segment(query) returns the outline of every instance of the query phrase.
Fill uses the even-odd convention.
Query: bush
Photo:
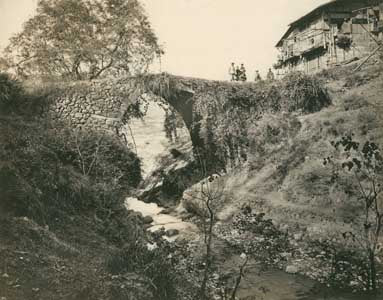
[[[365,80],[361,74],[359,73],[354,73],[356,74],[352,74],[346,77],[344,85],[344,87],[350,88],[360,86],[364,84],[365,84]]]
[[[0,73],[0,108],[4,109],[12,105],[12,103],[19,101],[23,96],[23,90],[21,85],[18,81],[14,79],[8,74],[4,73]]]
[[[307,113],[311,113],[319,111],[323,108],[328,106],[331,104],[331,100],[327,91],[320,80],[312,76],[305,75],[304,73],[298,72],[294,72],[287,75],[284,79],[283,92],[284,97],[285,95],[284,103],[282,103],[282,109],[289,112],[301,110],[303,112]]]
[[[281,254],[292,250],[287,234],[280,231],[273,223],[271,219],[266,219],[264,213],[258,213],[252,210],[250,206],[245,206],[238,215],[235,216],[232,225],[239,233],[242,237],[237,245],[238,248],[242,251],[249,254],[262,263],[269,266],[274,265],[284,260]]]
[[[128,190],[136,187],[141,179],[140,162],[138,158],[116,138],[93,132],[84,133],[62,128],[58,129],[49,128],[37,122],[25,122],[17,117],[14,121],[0,119],[0,177],[4,179],[0,181],[1,204],[8,212],[18,216],[27,216],[40,223],[48,223],[63,212],[74,213],[90,209],[94,209],[105,216],[108,210],[121,206]]]
[[[349,51],[352,45],[352,41],[350,37],[346,35],[341,35],[337,37],[336,44],[337,46],[345,51]]]
[[[349,246],[346,240],[341,243],[335,243],[332,241],[326,239],[322,241],[308,241],[308,256],[319,264],[318,268],[324,270],[321,272],[316,272],[319,280],[329,286],[337,288],[349,290],[351,288],[355,291],[362,290],[366,286],[368,279],[368,267],[360,250]]]
[[[328,80],[339,80],[339,76],[340,77],[337,71],[339,70],[335,69],[323,69],[323,70],[316,74],[316,77],[320,79]]]
[[[133,272],[138,273],[149,279],[151,283],[151,291],[154,296],[155,294],[155,300],[168,300],[177,299],[176,295],[177,271],[173,269],[171,261],[168,257],[170,251],[166,245],[162,245],[162,243],[167,243],[157,240],[160,246],[156,246],[154,250],[149,250],[142,239],[140,240],[132,241],[125,244],[123,248],[110,256],[106,262],[108,270],[114,275],[130,273]]]
[[[356,110],[364,107],[368,105],[368,103],[366,99],[361,96],[357,94],[351,94],[344,98],[343,102],[343,106],[345,111],[354,110]]]
[[[49,103],[48,96],[57,93],[57,85],[63,82],[35,85],[31,86],[31,84],[26,82],[21,82],[15,79],[10,75],[6,73],[0,73],[0,115],[8,115],[12,113],[14,115],[21,116],[25,119],[32,119],[36,117],[40,118],[42,114],[46,110]]]

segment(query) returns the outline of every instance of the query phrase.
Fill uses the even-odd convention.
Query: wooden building
[[[382,35],[383,23],[383,0],[333,0],[317,8],[290,24],[287,31],[276,45],[280,52],[278,62],[273,66],[277,71],[277,75],[282,76],[288,72],[293,71],[302,71],[308,73],[313,73],[332,66],[350,61],[367,55],[376,48],[383,39]]]

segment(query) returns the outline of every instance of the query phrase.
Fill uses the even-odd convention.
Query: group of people
[[[272,70],[270,69],[272,68],[269,68],[266,78],[267,81],[271,81],[275,80],[275,76]],[[256,70],[255,79],[256,83],[258,81],[262,81],[262,76],[261,78],[260,74],[258,70]]]
[[[230,66],[229,71],[230,80],[233,81],[240,81],[244,82],[247,80],[246,71],[246,70],[243,63],[239,66],[235,66],[235,62],[232,62]],[[272,82],[275,78],[274,74],[271,69],[270,67],[267,74],[267,80]],[[262,81],[262,77],[257,69],[255,73],[255,77],[254,82]]]
[[[246,71],[243,62],[239,68],[239,66],[235,66],[235,63],[233,62],[230,67],[229,70],[229,74],[231,78],[231,81],[240,81],[244,82],[247,80]]]

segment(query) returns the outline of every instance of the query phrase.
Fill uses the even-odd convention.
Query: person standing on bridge
[[[240,70],[239,66],[236,66],[235,81],[239,81],[240,79],[241,74],[241,70]]]
[[[235,81],[236,79],[236,68],[234,62],[232,62],[230,67],[229,69],[229,73],[230,79],[231,81]]]
[[[267,80],[269,81],[273,81],[275,78],[274,74],[271,69],[270,67],[269,70],[267,74]]]
[[[240,69],[240,73],[239,80],[243,82],[245,82],[247,80],[246,71],[246,70],[243,63],[242,62]]]
[[[255,78],[254,81],[257,82],[261,81],[262,79],[258,70],[256,70]]]

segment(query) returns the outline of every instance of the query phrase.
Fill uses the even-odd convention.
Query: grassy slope
[[[328,80],[327,85],[332,96],[333,104],[319,112],[302,116],[295,116],[301,124],[296,128],[287,122],[286,129],[282,129],[279,142],[267,146],[264,155],[260,158],[255,155],[250,160],[250,167],[236,170],[227,176],[226,187],[226,198],[227,204],[221,212],[221,217],[225,218],[230,216],[246,203],[265,213],[279,223],[288,225],[292,228],[298,227],[313,235],[323,236],[343,226],[355,216],[358,208],[343,191],[344,186],[336,186],[329,183],[329,171],[322,166],[323,158],[332,154],[330,141],[335,140],[337,136],[353,132],[356,140],[364,141],[369,138],[382,146],[383,142],[383,74],[381,66],[371,66],[356,75],[352,73],[352,67],[343,68],[332,71],[324,77],[333,77]],[[273,126],[273,120],[263,120],[269,123]],[[289,135],[286,139],[283,135]],[[261,142],[268,143],[268,140]],[[285,118],[281,116],[276,118]]]
[[[167,276],[161,261],[146,256],[150,254],[145,245],[149,237],[144,232],[142,218],[136,214],[128,212],[123,205],[125,197],[134,189],[134,185],[121,181],[120,172],[125,168],[124,175],[134,174],[138,175],[140,171],[139,162],[136,166],[130,165],[135,156],[129,157],[129,150],[112,137],[103,139],[104,145],[98,153],[100,157],[93,169],[88,175],[83,174],[77,162],[76,150],[72,144],[74,136],[64,134],[64,129],[51,129],[42,119],[35,120],[31,113],[22,114],[0,111],[0,299],[14,300],[33,299],[153,299],[153,277],[157,274],[154,270],[158,269],[162,277]],[[82,151],[93,146],[98,138],[87,131],[87,140],[79,138]],[[154,267],[132,264],[142,258]]]
[[[60,232],[54,232],[39,226],[30,220],[21,218],[6,222],[2,221],[0,256],[2,276],[0,283],[0,295],[9,299],[95,299],[100,295],[105,295],[107,274],[103,263],[106,253],[111,250],[107,243],[93,229],[94,225],[91,219],[84,217],[73,220],[69,225],[66,221]]]

